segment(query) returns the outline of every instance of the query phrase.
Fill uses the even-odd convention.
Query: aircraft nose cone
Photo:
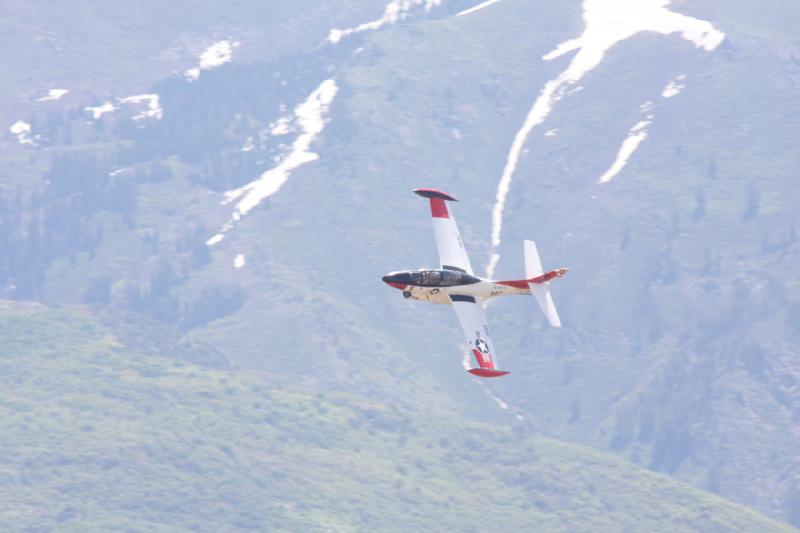
[[[389,285],[395,288],[402,290],[406,288],[407,284],[406,280],[404,280],[402,274],[388,274],[390,275],[383,276],[382,280]]]

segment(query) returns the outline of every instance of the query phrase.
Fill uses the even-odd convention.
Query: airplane
[[[402,291],[403,296],[407,299],[453,306],[470,348],[478,366],[467,371],[474,375],[487,378],[504,376],[510,372],[498,370],[498,363],[485,312],[485,302],[498,296],[533,294],[551,326],[562,327],[551,295],[550,281],[563,276],[569,271],[566,267],[544,273],[534,241],[524,241],[525,279],[505,281],[490,280],[475,275],[471,265],[455,220],[449,212],[445,202],[458,201],[452,196],[439,190],[428,188],[419,188],[412,191],[420,196],[429,199],[435,237],[442,268],[392,272],[381,278],[385,283]]]

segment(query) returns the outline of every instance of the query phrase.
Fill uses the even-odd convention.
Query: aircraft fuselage
[[[531,294],[530,288],[525,280],[513,281],[493,281],[466,273],[452,267],[452,269],[426,269],[411,271],[392,272],[382,278],[384,282],[397,289],[401,290],[406,298],[438,304],[448,305],[460,297],[466,298],[473,302],[475,298],[488,299],[498,296]]]

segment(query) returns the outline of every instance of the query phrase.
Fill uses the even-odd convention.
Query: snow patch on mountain
[[[159,95],[155,94],[141,94],[118,99],[118,102],[122,104],[139,104],[145,102],[147,103],[147,107],[132,118],[134,120],[140,120],[146,118],[152,118],[161,119],[163,116],[163,111],[160,105]]]
[[[442,0],[393,0],[385,6],[383,15],[378,19],[358,25],[354,27],[345,29],[331,29],[327,40],[333,44],[340,42],[343,38],[353,34],[365,31],[376,30],[386,25],[392,25],[408,17],[413,9],[420,6],[424,6],[424,9],[427,13],[440,4]]]
[[[19,120],[9,127],[9,131],[15,136],[20,144],[27,145],[36,146],[39,135],[32,135],[32,128],[30,124],[21,120]]]
[[[89,106],[85,108],[85,110],[91,112],[93,120],[98,120],[102,115],[106,113],[113,112],[116,108],[112,102],[107,102],[97,106]]]
[[[39,102],[56,101],[58,100],[70,92],[69,90],[65,89],[49,89],[47,96],[42,97],[36,100]]]
[[[495,251],[487,267],[487,276],[492,277],[500,256],[495,257],[497,248],[500,244],[504,209],[513,176],[525,143],[530,132],[548,117],[555,103],[563,98],[568,88],[575,84],[602,62],[607,51],[616,44],[642,32],[654,32],[666,35],[676,33],[696,46],[708,51],[714,50],[724,39],[725,34],[706,21],[668,10],[669,0],[583,0],[584,31],[579,37],[567,40],[541,58],[546,61],[554,60],[570,52],[576,52],[566,69],[556,78],[545,83],[533,104],[521,128],[514,137],[498,184],[492,216],[491,244]]]
[[[108,175],[109,177],[113,177],[121,174],[131,169],[133,167],[123,167],[109,172]]]
[[[487,0],[473,7],[464,10],[456,14],[456,16],[462,16],[470,14],[483,9],[487,7],[500,1],[501,0]]]
[[[269,126],[270,135],[275,136],[280,136],[288,134],[291,131],[290,126],[291,117],[285,116],[280,118]]]
[[[246,139],[244,144],[241,149],[242,152],[249,152],[254,150],[255,148],[254,140],[252,136],[248,136]]]
[[[187,70],[184,74],[189,81],[193,81],[199,78],[202,70],[211,70],[231,61],[234,49],[238,47],[240,43],[227,40],[221,40],[210,45],[200,56],[198,66]]]
[[[686,74],[681,74],[673,80],[669,82],[662,92],[661,96],[664,98],[670,98],[677,95],[685,88],[685,83],[682,82],[686,79]]]
[[[629,159],[642,142],[646,139],[648,133],[646,128],[651,124],[653,116],[649,115],[646,120],[640,121],[630,128],[628,135],[621,145],[616,156],[615,160],[611,166],[598,180],[599,183],[607,183],[621,171],[627,163]]]
[[[212,237],[206,241],[207,246],[212,246],[220,242],[224,239],[224,235],[222,234],[217,234]]]
[[[300,133],[291,145],[289,153],[284,156],[276,166],[266,171],[257,179],[239,188],[225,192],[223,206],[238,199],[230,219],[206,244],[210,246],[223,240],[225,234],[233,228],[235,223],[264,200],[279,191],[289,178],[291,171],[307,163],[317,160],[319,156],[310,150],[312,144],[323,130],[327,122],[327,112],[338,91],[338,87],[333,79],[327,79],[310,94],[308,98],[294,109],[293,119]]]
[[[146,103],[146,107],[132,117],[134,121],[149,118],[159,119],[163,118],[163,110],[160,105],[160,99],[158,94],[142,94],[140,95],[134,95],[117,99],[117,107],[113,103],[109,101],[97,106],[91,106],[85,107],[85,110],[90,112],[94,120],[100,119],[104,114],[113,112],[118,109],[122,105],[134,105]]]

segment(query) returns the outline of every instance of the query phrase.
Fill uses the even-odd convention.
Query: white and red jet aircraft
[[[569,270],[564,268],[544,273],[535,244],[531,241],[524,241],[526,279],[505,281],[488,280],[475,275],[464,247],[462,238],[455,221],[449,213],[445,201],[458,201],[449,194],[434,189],[423,188],[414,190],[416,194],[429,199],[436,241],[442,269],[393,272],[381,278],[389,285],[402,291],[405,298],[453,306],[478,366],[468,371],[480,377],[497,377],[510,373],[499,370],[492,339],[485,314],[484,302],[497,296],[512,295],[534,295],[551,326],[560,327],[560,321],[550,291],[549,280],[564,276]]]

